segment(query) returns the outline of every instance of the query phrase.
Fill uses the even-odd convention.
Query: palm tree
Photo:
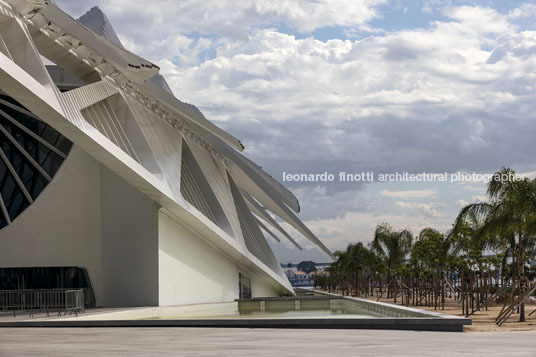
[[[434,283],[435,289],[440,292],[442,309],[444,308],[445,300],[445,278],[444,273],[452,246],[453,239],[451,234],[446,235],[433,228],[428,227],[421,230],[419,234],[418,240],[414,245],[415,249],[418,245],[422,245],[421,249],[417,249],[420,251],[421,258],[428,266],[435,276]],[[436,300],[436,308],[437,306],[437,298]]]
[[[410,252],[412,244],[413,236],[411,232],[407,229],[396,231],[387,223],[382,223],[376,227],[373,240],[371,244],[371,249],[381,256],[386,260],[387,270],[387,292],[388,298],[390,292],[389,287],[391,283],[392,274],[395,269],[399,268],[403,265],[406,255]]]
[[[333,287],[336,291],[339,287],[343,296],[348,288],[347,284],[348,282],[348,274],[350,267],[350,258],[349,254],[345,251],[336,251],[334,254],[337,258],[335,262],[330,266],[329,271],[330,276],[332,280]]]
[[[345,251],[339,251],[335,252],[336,260],[331,266],[329,270],[331,279],[336,285],[336,287],[340,287],[342,294],[350,294],[354,291],[359,294],[367,285],[366,278],[378,270],[377,261],[375,254],[365,247],[360,241],[354,244],[349,244]]]
[[[488,184],[487,192],[491,202],[477,202],[465,206],[457,217],[455,226],[461,225],[461,222],[470,220],[472,215],[483,222],[476,235],[483,241],[489,239],[490,246],[505,251],[513,245],[515,252],[512,257],[517,263],[517,278],[521,285],[520,294],[524,292],[525,272],[525,256],[527,249],[534,245],[536,234],[536,182],[527,178],[517,179],[514,171],[508,168],[503,168],[496,173]],[[525,321],[525,308],[523,303],[520,307],[520,321]]]
[[[452,229],[449,234],[449,238],[453,242],[455,252],[463,252],[472,259],[479,260],[483,255],[484,250],[490,246],[490,240],[483,229],[482,229],[486,218],[476,214],[475,210],[469,209],[465,213],[464,211],[465,207],[457,217]],[[484,203],[476,203],[479,204],[486,204]]]
[[[365,246],[364,246],[362,242],[358,242],[348,246],[347,251],[350,256],[350,266],[353,272],[353,286],[357,295],[361,296],[362,291],[368,294],[368,287],[369,279],[372,280],[376,272],[381,271],[381,265],[378,264],[378,260],[376,254]]]

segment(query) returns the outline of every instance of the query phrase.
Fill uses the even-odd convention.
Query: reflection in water
[[[319,318],[324,319],[403,318],[414,318],[431,317],[418,312],[358,299],[351,300],[334,297],[308,295],[304,296],[273,298],[260,298],[240,300],[235,304],[228,304],[204,306],[198,306],[193,310],[183,310],[165,315],[151,317],[147,319],[183,319],[187,320],[228,319],[311,319]]]

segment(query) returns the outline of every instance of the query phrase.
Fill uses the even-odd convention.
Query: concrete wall
[[[265,283],[259,278],[252,275],[251,280],[252,297],[275,297],[280,296],[279,292],[274,289],[274,288],[269,286]]]
[[[24,211],[14,222],[0,231],[0,267],[13,267],[77,266],[85,268],[88,272],[98,306],[138,306],[158,304],[158,265],[157,261],[158,211],[156,204],[74,145],[71,152],[54,178],[31,206]]]
[[[236,266],[207,245],[199,238],[161,211],[159,217],[159,304],[163,306],[197,303],[233,301],[238,298],[238,270]]]
[[[104,292],[103,306],[147,306],[158,305],[158,208],[156,204],[107,168],[101,166],[101,218],[102,240],[102,253]]]
[[[103,296],[101,248],[100,177],[100,164],[74,145],[71,152],[53,179],[31,206],[15,219],[13,223],[0,230],[0,266],[6,267],[79,266],[87,269],[97,302],[102,301]]]
[[[241,270],[232,262],[210,247],[201,239],[168,216],[165,212],[161,211],[159,215],[159,305],[164,306],[198,303],[225,302],[233,301],[239,297],[238,285],[238,275],[240,271],[251,279],[253,297],[270,297],[279,296],[278,291],[250,272]]]

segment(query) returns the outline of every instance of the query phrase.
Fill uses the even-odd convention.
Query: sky
[[[206,117],[242,141],[246,148],[244,153],[290,189],[298,197],[302,208],[299,216],[331,250],[343,250],[350,243],[371,241],[376,225],[385,222],[398,229],[408,228],[416,235],[422,228],[430,226],[445,232],[450,228],[460,208],[467,203],[485,200],[485,182],[478,180],[450,182],[458,172],[492,173],[504,166],[525,173],[535,172],[534,140],[536,132],[536,1],[488,0],[206,0],[200,1],[154,0],[149,3],[123,0],[56,0],[59,6],[74,17],[79,17],[96,4],[106,13],[126,48],[159,65],[175,96],[200,108]],[[448,173],[448,182],[338,182],[338,172],[356,173],[373,172],[376,178],[382,173]],[[281,263],[309,260],[326,263],[330,258],[286,225],[305,249],[301,253],[284,240],[272,246]],[[334,181],[283,182],[283,174],[325,173],[334,173]]]

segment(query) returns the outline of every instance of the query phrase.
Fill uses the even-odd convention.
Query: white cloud
[[[437,208],[442,204],[434,203],[412,202],[404,202],[400,201],[395,203],[400,208],[408,210],[412,215],[416,215],[421,217],[432,218],[438,218],[439,214]]]
[[[430,14],[436,11],[442,11],[445,7],[450,6],[452,6],[452,0],[424,0],[422,5],[421,12],[425,13]]]
[[[356,183],[348,189],[344,190],[336,190],[332,187],[328,190],[327,186],[306,186],[298,187],[292,190],[298,199],[302,208],[300,218],[305,220],[343,216],[348,212],[369,211],[378,207],[383,204],[380,198],[369,194],[365,194],[362,190],[363,186]]]
[[[370,162],[382,165],[411,162],[412,166],[430,160],[429,154],[434,153],[450,170],[453,159],[475,165],[488,164],[478,154],[485,155],[488,162],[491,158],[486,151],[498,142],[497,137],[513,135],[523,116],[530,117],[532,111],[529,103],[534,84],[527,79],[536,68],[534,61],[526,54],[509,52],[494,64],[486,63],[492,52],[481,49],[484,43],[462,24],[442,23],[430,30],[405,31],[358,41],[342,40],[319,41],[312,38],[300,39],[268,29],[255,31],[248,42],[227,41],[218,49],[216,58],[193,67],[182,69],[168,67],[169,61],[160,62],[176,94],[202,108],[209,118],[225,123],[226,128],[240,134],[244,123],[255,129],[261,122],[266,140],[246,140],[249,153],[292,159],[370,158]],[[506,35],[516,48],[525,47],[536,38],[536,32],[522,35]],[[504,131],[494,120],[505,120],[497,115],[502,112],[512,118],[513,127]],[[489,41],[503,42],[499,38],[489,37]],[[304,132],[309,139],[301,139]]]
[[[385,189],[380,192],[380,194],[381,194],[388,197],[397,198],[425,198],[432,197],[436,195],[438,191],[434,189],[413,190],[401,191],[392,191]]]
[[[331,26],[347,26],[367,28],[367,23],[378,16],[377,6],[387,3],[387,0],[242,0],[239,1],[227,0],[182,1],[168,0],[160,0],[149,7],[147,3],[124,0],[93,0],[92,3],[99,5],[112,21],[114,25],[122,28],[123,36],[134,42],[150,43],[150,38],[154,41],[172,41],[175,34],[199,33],[205,35],[220,35],[227,38],[248,40],[250,31],[255,28],[265,27],[275,24],[282,24],[303,33],[308,33],[319,28]],[[58,0],[60,4],[75,16],[79,16],[88,9],[89,4],[85,2],[72,2]]]
[[[464,25],[465,29],[469,29],[476,34],[487,33],[501,34],[513,30],[514,26],[508,21],[508,15],[501,14],[494,9],[476,6],[459,6],[457,7],[449,7],[445,9],[445,14],[449,17],[457,20]]]
[[[462,208],[466,206],[467,204],[468,206],[468,202],[462,199],[458,200],[457,199],[456,203],[459,208]]]
[[[536,16],[536,4],[530,3],[526,3],[522,4],[518,7],[512,10],[508,13],[508,18],[512,19],[525,18],[533,16]]]
[[[432,227],[444,232],[451,228],[451,221],[440,222],[435,218],[429,215],[420,214],[416,215],[385,213],[355,212],[349,212],[343,216],[327,219],[318,219],[305,222],[312,231],[325,241],[328,247],[333,250],[341,249],[345,249],[348,243],[360,241],[364,243],[368,243],[373,239],[374,231],[377,225],[386,222],[390,223],[395,229],[408,229],[416,236],[423,228]],[[294,235],[305,248],[312,248],[313,244],[298,235]],[[328,235],[322,235],[327,231]],[[288,243],[282,243],[289,247]]]
[[[471,191],[484,192],[486,191],[486,187],[484,185],[480,187],[479,186],[465,185],[464,184],[463,189]]]
[[[536,171],[530,171],[528,172],[518,172],[525,177],[532,179],[536,178]]]

